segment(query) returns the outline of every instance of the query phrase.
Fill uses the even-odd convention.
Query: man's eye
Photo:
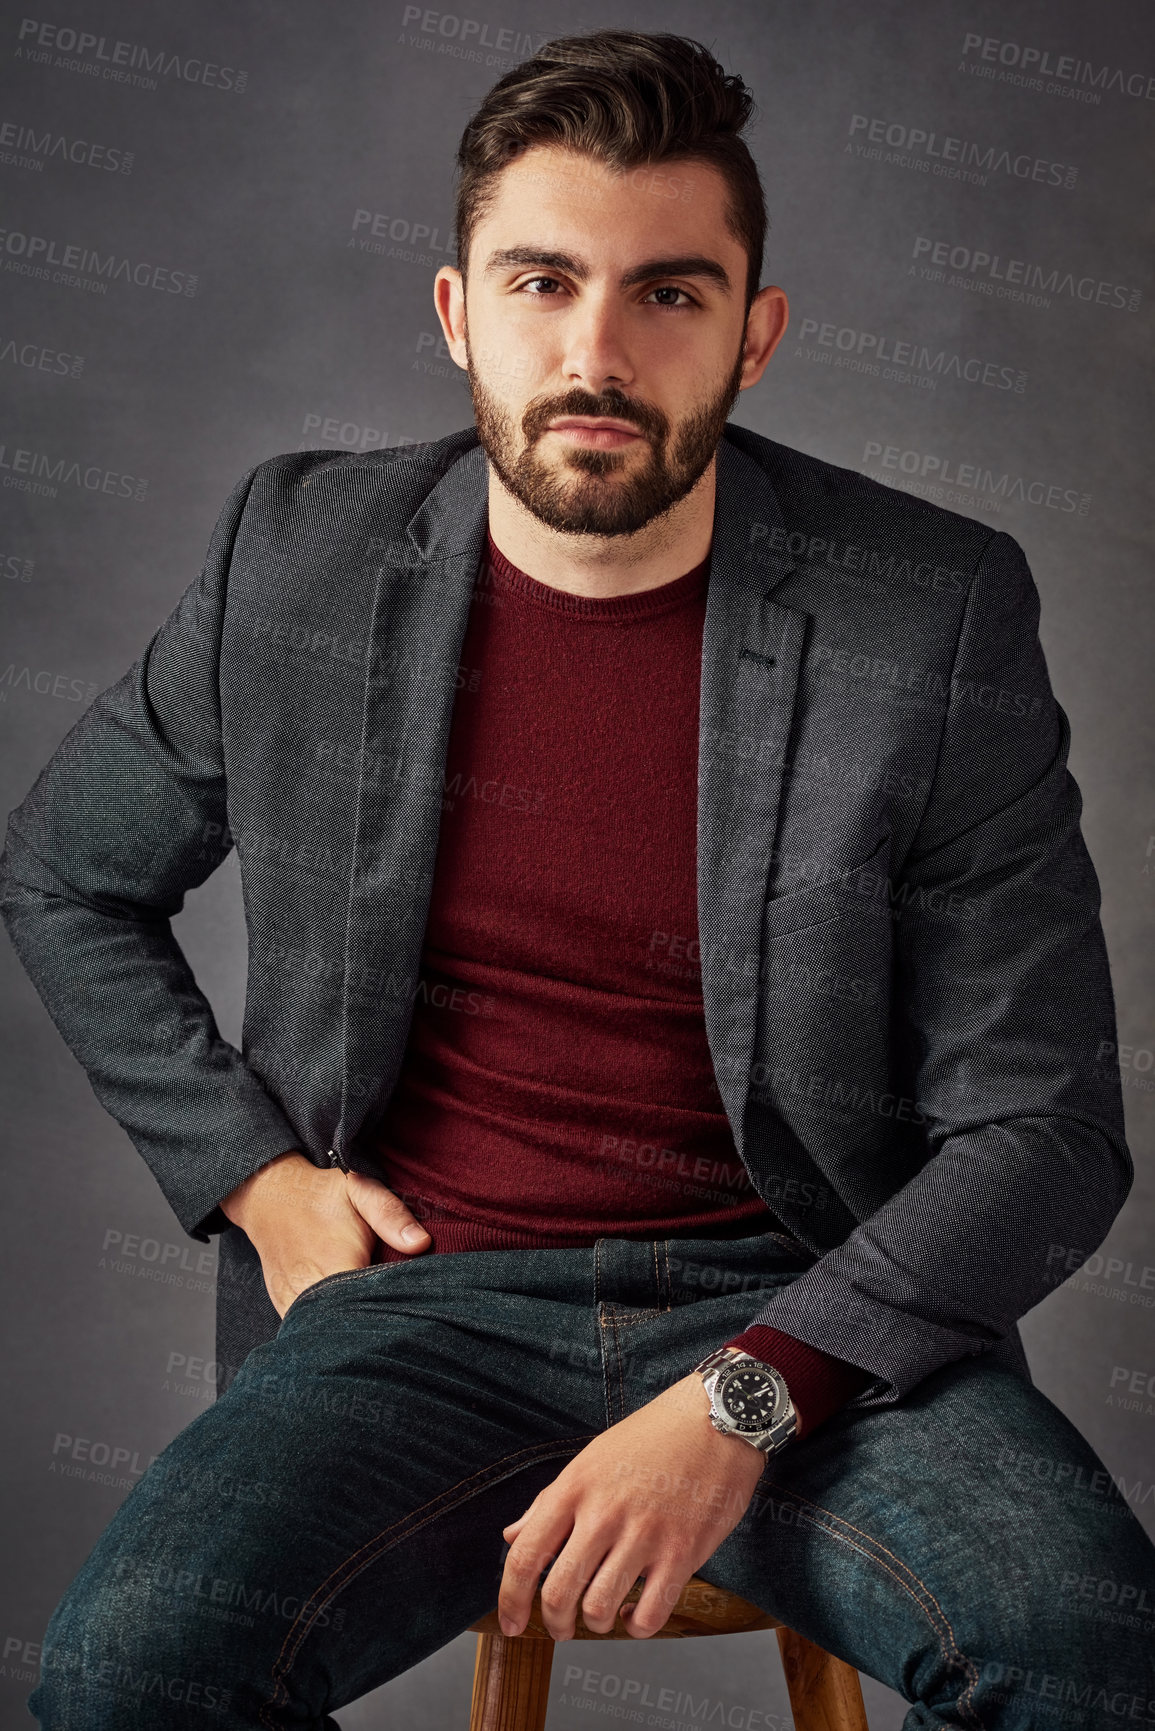
[[[681,296],[683,305],[692,306],[696,304],[686,291],[673,285],[662,285],[650,292],[654,294],[671,294]],[[672,308],[677,307],[677,303],[668,301],[659,303]]]
[[[688,292],[675,285],[660,285],[647,294],[646,300],[658,295],[680,297],[680,299],[664,300],[656,303],[670,310],[686,310],[698,304]],[[523,282],[517,292],[530,291],[530,298],[553,298],[552,291],[559,290],[562,286],[557,279],[546,276],[538,276]],[[544,293],[538,285],[547,285]]]

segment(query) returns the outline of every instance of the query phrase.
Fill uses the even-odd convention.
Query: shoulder
[[[251,469],[247,504],[249,512],[299,510],[307,516],[332,507],[334,501],[371,501],[409,517],[449,468],[479,442],[472,426],[433,441],[393,446],[360,453],[320,449],[280,453],[264,460]]]
[[[994,539],[1009,542],[989,521],[971,518],[928,499],[728,423],[724,435],[728,442],[761,467],[770,481],[782,510],[785,547],[795,558],[851,559],[855,548],[878,550],[888,548],[894,557],[926,561],[959,572],[973,573],[985,549]]]

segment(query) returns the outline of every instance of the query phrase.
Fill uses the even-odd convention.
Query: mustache
[[[533,443],[547,429],[550,422],[562,416],[609,417],[628,422],[648,438],[657,441],[665,440],[668,430],[668,419],[661,411],[611,390],[598,396],[576,388],[560,396],[531,405],[522,415],[522,427],[527,443]]]

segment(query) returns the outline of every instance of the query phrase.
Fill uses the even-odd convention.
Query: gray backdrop
[[[1147,704],[1154,635],[1146,493],[1152,263],[1142,235],[1155,85],[1155,23],[1144,0],[1091,8],[1082,0],[726,0],[607,5],[565,0],[466,0],[462,13],[367,0],[118,0],[46,3],[35,17],[6,6],[1,26],[0,185],[3,189],[0,474],[2,816],[20,797],[86,703],[123,672],[197,572],[218,508],[248,465],[291,447],[362,448],[437,437],[472,420],[464,379],[443,351],[431,299],[433,271],[452,259],[452,156],[463,125],[490,83],[549,36],[613,25],[696,34],[751,85],[762,111],[752,135],[772,218],[765,273],[792,297],[792,326],[761,385],[741,398],[734,418],[779,440],[988,520],[1025,546],[1043,598],[1042,635],[1058,697],[1068,714],[1118,996],[1121,1072],[1139,1178],[1106,1246],[1054,1246],[1055,1291],[1023,1327],[1036,1381],[1089,1438],[1149,1528],[1155,1532],[1155,1251],[1150,1248],[1155,1003],[1147,959],[1155,912],[1155,832]],[[5,942],[6,1317],[9,1355],[0,1724],[22,1726],[47,1615],[119,1502],[153,1455],[211,1399],[215,1251],[185,1238],[124,1133],[104,1114]],[[588,1727],[633,1677],[676,1687],[685,1725],[778,1726],[786,1704],[772,1635],[558,1651],[551,1728]],[[234,855],[175,923],[227,1037],[239,1040],[245,949]],[[467,1636],[341,1716],[344,1726],[465,1726],[473,1641]],[[898,1726],[902,1702],[868,1682],[872,1727]],[[592,1652],[597,1671],[567,1683],[566,1665]]]

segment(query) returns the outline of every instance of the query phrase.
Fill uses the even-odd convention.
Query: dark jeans
[[[31,1711],[53,1731],[132,1727],[332,1727],[331,1713],[434,1652],[495,1606],[505,1551],[500,1531],[591,1437],[650,1399],[748,1321],[763,1286],[791,1281],[811,1259],[785,1239],[771,1235],[736,1241],[599,1242],[594,1249],[445,1254],[329,1276],[296,1299],[274,1338],[253,1350],[225,1394],[171,1442],[126,1499],[52,1616]],[[896,1407],[844,1412],[770,1461],[748,1512],[699,1573],[736,1592],[904,1695],[912,1704],[904,1726],[1117,1727],[1155,1723],[1155,1551],[1094,1452],[1062,1414],[1023,1378],[975,1358],[939,1370]],[[689,1501],[709,1490],[689,1482],[676,1489]]]

